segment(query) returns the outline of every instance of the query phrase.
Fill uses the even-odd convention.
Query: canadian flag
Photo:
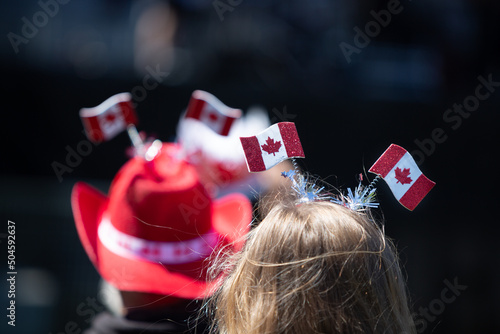
[[[371,167],[369,171],[380,176],[386,181],[397,200],[405,207],[410,210],[413,210],[434,186],[435,182],[431,181],[422,173],[409,153],[403,148],[392,143],[389,147]]]
[[[229,108],[213,95],[205,91],[197,90],[192,93],[185,117],[197,119],[202,122],[214,131],[220,135],[227,136],[234,120],[241,117],[242,113],[240,109]]]
[[[87,136],[92,142],[100,142],[109,140],[125,129],[131,124],[137,124],[137,117],[132,102],[132,97],[130,93],[121,93],[112,96],[99,105],[93,108],[82,108],[79,113]]]
[[[294,122],[282,122],[273,125],[255,136],[247,137],[240,137],[244,152],[248,168],[250,172],[258,172],[266,170],[274,166],[280,162],[288,158],[300,157],[304,159],[304,154]]]

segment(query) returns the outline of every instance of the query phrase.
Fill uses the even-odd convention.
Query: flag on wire
[[[100,142],[109,140],[116,136],[117,134],[126,129],[128,125],[134,125],[138,122],[132,102],[132,97],[130,93],[121,93],[112,96],[94,108],[82,108],[79,113],[87,136],[92,142]]]
[[[227,136],[234,120],[241,117],[242,113],[240,109],[229,108],[213,95],[205,91],[197,90],[192,93],[185,117],[197,119],[205,124],[215,132],[223,136]]]
[[[294,122],[282,122],[273,125],[255,136],[249,137],[240,137],[244,152],[248,168],[250,172],[258,172],[266,170],[274,166],[280,162],[288,158],[300,157],[304,159],[304,154]]]
[[[392,143],[390,146],[371,167],[369,171],[380,176],[386,181],[397,200],[405,207],[410,210],[413,210],[434,186],[435,182],[431,181],[422,173],[409,153],[403,148]]]

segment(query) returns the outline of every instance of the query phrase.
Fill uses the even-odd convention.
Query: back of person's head
[[[151,161],[139,156],[134,156],[120,169],[114,178],[107,196],[86,183],[78,182],[73,188],[71,202],[76,228],[83,247],[100,276],[105,280],[106,304],[114,314],[136,320],[156,320],[165,318],[164,310],[168,310],[168,319],[172,319],[175,310],[186,318],[192,312],[193,300],[200,300],[208,296],[218,282],[207,275],[209,260],[223,249],[228,252],[240,250],[242,243],[237,241],[248,232],[252,217],[252,204],[243,194],[231,193],[214,199],[200,180],[197,172],[180,154],[182,148],[178,144],[161,143],[157,153]]]
[[[215,322],[214,328],[221,333],[382,333],[410,333],[415,332],[408,305],[404,280],[399,266],[396,249],[368,213],[353,211],[343,206],[326,201],[316,201],[301,203],[285,200],[274,206],[256,228],[250,232],[245,247],[234,260],[232,269],[213,298]]]

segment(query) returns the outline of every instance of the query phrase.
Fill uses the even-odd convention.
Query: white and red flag
[[[380,176],[386,181],[397,200],[405,207],[410,210],[413,210],[434,186],[436,183],[428,179],[420,170],[411,155],[403,148],[392,143],[389,147],[371,167],[369,171]]]
[[[138,121],[132,102],[132,97],[130,93],[121,93],[112,96],[94,108],[82,108],[79,113],[87,136],[92,142],[100,142],[109,140],[116,136],[117,134],[126,129],[128,125],[136,125]]]
[[[224,136],[227,136],[234,120],[241,117],[242,113],[240,109],[229,108],[213,95],[205,91],[197,90],[192,93],[185,117],[197,119],[217,133]]]
[[[247,137],[240,137],[244,152],[248,168],[250,172],[260,172],[269,169],[285,159],[299,157],[304,158],[304,154],[294,122],[282,122],[273,125],[255,136]]]

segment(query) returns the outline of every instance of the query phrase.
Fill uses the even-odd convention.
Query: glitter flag
[[[231,108],[225,105],[213,95],[207,92],[200,90],[196,90],[192,94],[185,117],[197,119],[202,122],[214,131],[220,135],[227,136],[231,127],[231,126],[235,119],[240,118],[242,113],[240,109]]]
[[[297,132],[294,122],[282,122],[273,125],[255,136],[249,137],[240,137],[248,167],[250,172],[258,172],[266,170],[274,166],[280,162],[288,158],[300,157],[304,158],[304,153]]]
[[[121,93],[112,96],[99,105],[93,108],[82,108],[79,113],[87,136],[93,142],[100,142],[109,140],[116,136],[117,134],[126,129],[128,125],[137,124],[137,119],[134,108],[132,104],[132,97],[130,93]]]
[[[380,176],[386,181],[397,200],[405,207],[412,211],[435,185],[435,183],[427,178],[420,170],[411,156],[405,149],[392,143],[389,148],[385,151],[368,171]]]

